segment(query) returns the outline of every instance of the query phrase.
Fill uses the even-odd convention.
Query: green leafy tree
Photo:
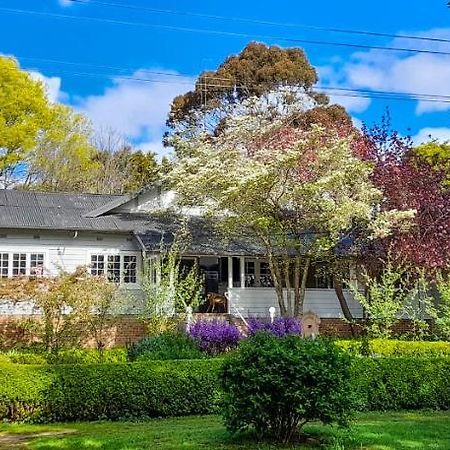
[[[231,121],[226,131],[215,138],[181,139],[177,142],[179,158],[168,178],[177,193],[181,206],[201,206],[207,214],[216,218],[227,232],[249,234],[263,245],[273,277],[281,314],[289,316],[302,314],[308,272],[312,262],[332,252],[339,240],[357,226],[368,227],[374,236],[388,234],[391,220],[396,212],[373,214],[381,196],[370,180],[372,165],[353,156],[351,138],[341,138],[336,130],[327,131],[317,126],[306,132],[285,125],[284,121],[274,123],[265,116],[244,116]],[[287,297],[282,293],[286,287]]]
[[[157,335],[166,331],[174,331],[177,327],[180,317],[184,317],[188,307],[194,309],[200,305],[202,301],[203,280],[199,272],[198,266],[194,264],[189,270],[182,270],[180,257],[182,245],[188,237],[182,226],[173,243],[168,246],[161,244],[159,257],[150,261],[147,265],[143,279],[143,287],[145,294],[145,311],[142,317],[148,325],[150,334]]]
[[[90,124],[86,118],[80,114],[75,113],[68,107],[61,105],[55,105],[53,109],[53,119],[51,124],[37,140],[36,145],[26,157],[27,173],[23,186],[28,189],[43,191],[86,192],[93,191],[93,187],[97,181],[102,166],[96,159],[96,150],[90,142],[92,133]]]
[[[7,186],[13,182],[17,171],[23,171],[21,165],[30,151],[36,146],[40,133],[50,125],[53,115],[53,108],[46,97],[44,87],[40,82],[34,81],[28,73],[20,69],[16,61],[10,58],[0,57],[0,177],[3,184]]]
[[[344,122],[351,127],[351,119],[343,108],[338,106],[326,107],[329,100],[326,95],[314,91],[313,87],[318,81],[316,70],[309,62],[303,50],[298,48],[283,48],[276,46],[268,46],[262,43],[252,42],[245,47],[240,54],[228,57],[215,71],[204,72],[198,77],[194,90],[174,98],[167,123],[170,130],[165,142],[171,145],[173,136],[191,136],[198,133],[219,134],[226,128],[227,120],[231,117],[260,113],[262,109],[272,118],[296,114],[295,120],[299,125],[308,126],[312,123]]]

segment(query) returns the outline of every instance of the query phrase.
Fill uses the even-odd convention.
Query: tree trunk
[[[302,274],[301,281],[302,282],[296,281],[298,287],[295,294],[294,316],[297,317],[301,316],[303,313],[304,302],[306,289],[306,285],[310,266],[311,261],[310,258],[305,258]],[[298,274],[298,280],[300,277],[300,257],[296,257],[296,271]]]
[[[352,336],[356,334],[353,326],[354,318],[351,312],[344,294],[343,289],[343,282],[335,276],[333,278],[334,289],[337,297],[340,304],[341,309],[345,318],[349,323]]]
[[[290,275],[290,258],[286,257],[283,262],[284,276],[286,291],[287,316],[292,317],[293,313],[292,294],[291,290]]]
[[[278,263],[271,252],[268,252],[268,259],[269,265],[273,278],[274,285],[278,301],[281,316],[287,316],[287,310],[283,294],[282,275]]]

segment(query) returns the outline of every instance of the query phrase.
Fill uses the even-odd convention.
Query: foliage
[[[450,340],[450,282],[449,278],[441,273],[439,273],[436,278],[436,288],[438,295],[438,300],[433,305],[429,305],[427,312],[433,318],[436,331],[439,337],[446,340]]]
[[[357,358],[352,365],[351,382],[356,395],[357,409],[362,410],[380,410],[384,411],[393,410],[436,409],[450,409],[450,358],[422,358],[414,357],[372,358]]]
[[[0,419],[19,420],[31,418],[47,421],[143,419],[153,417],[176,416],[211,413],[215,409],[217,393],[217,374],[221,360],[190,360],[188,361],[165,361],[124,364],[68,365],[39,366],[3,365],[0,371]]]
[[[425,315],[425,309],[422,302],[427,302],[428,294],[423,288],[425,282],[422,277],[414,279],[414,275],[409,268],[399,265],[395,267],[389,258],[385,263],[379,275],[373,276],[369,275],[367,271],[362,275],[365,292],[361,292],[358,285],[353,282],[349,283],[353,296],[362,306],[367,319],[365,323],[365,328],[370,338],[388,338],[392,333],[392,327],[406,314],[414,319],[414,324],[417,329],[416,333],[420,336],[427,328],[427,324],[424,319]]]
[[[230,234],[258,240],[267,256],[276,290],[281,314],[285,316],[297,316],[302,313],[307,275],[312,261],[331,255],[342,238],[358,228],[369,228],[372,237],[389,235],[390,223],[408,216],[409,211],[398,216],[397,211],[387,211],[373,216],[382,194],[371,182],[372,164],[355,157],[352,146],[353,137],[340,138],[338,130],[326,130],[316,127],[306,132],[287,126],[282,122],[250,116],[243,116],[229,124],[226,132],[216,138],[179,141],[183,154],[190,155],[180,158],[168,177],[178,194],[181,206],[201,206]],[[282,287],[286,287],[287,296],[283,296]]]
[[[260,331],[265,331],[279,337],[282,337],[286,335],[297,335],[301,334],[301,325],[298,319],[294,318],[277,317],[273,321],[267,320],[262,320],[254,318],[250,318],[247,322],[248,322],[248,334],[251,336],[255,334]]]
[[[126,362],[127,356],[126,350],[121,348],[107,349],[100,353],[95,349],[64,349],[59,351],[58,354],[49,354],[43,351],[33,351],[30,349],[17,350],[15,349],[0,353],[0,362],[7,362],[15,364],[25,364],[29,365],[46,364],[76,364],[111,363],[117,363]]]
[[[218,358],[210,358],[205,360],[149,361],[129,364],[23,365],[0,362],[0,419],[15,420],[31,419],[44,421],[118,419],[123,418],[141,418],[191,414],[206,414],[217,411],[217,401],[220,395],[219,382],[219,371],[224,361]],[[431,358],[410,357],[353,358],[349,380],[358,410],[393,410],[450,409],[450,358],[431,357]],[[260,365],[261,375],[253,381],[260,383],[266,378],[265,365]],[[306,366],[314,359],[306,354],[301,362]],[[276,381],[282,390],[285,381],[279,377]],[[296,339],[292,336],[287,339]]]
[[[73,112],[70,108],[56,104],[53,108],[53,119],[46,131],[37,140],[37,144],[26,158],[28,168],[26,177],[22,184],[24,188],[42,191],[87,192],[92,191],[92,186],[97,179],[101,168],[99,164],[95,159],[96,150],[90,142],[92,132],[90,124],[86,118],[80,114]]]
[[[101,168],[98,174],[93,188],[96,193],[120,194],[128,192],[136,192],[144,188],[154,182],[159,178],[159,173],[160,167],[154,153],[135,150],[121,139],[111,132],[107,134],[100,134],[94,139],[94,143],[97,149],[96,159]]]
[[[189,270],[182,270],[180,257],[182,244],[187,242],[188,236],[183,225],[170,245],[166,246],[161,243],[160,252],[158,258],[152,259],[146,267],[142,285],[144,290],[146,307],[142,317],[148,324],[150,333],[156,335],[162,332],[174,330],[178,323],[177,317],[186,313],[188,307],[195,309],[202,301],[203,280],[195,263]]]
[[[215,320],[210,321],[208,320],[203,321],[199,320],[189,326],[187,333],[197,344],[200,349],[210,355],[216,355],[227,352],[232,349],[236,348],[241,338],[240,332],[236,326],[225,321]]]
[[[14,59],[0,56],[0,176],[2,183],[6,186],[15,181],[16,172],[30,151],[35,147],[39,134],[48,127],[53,117],[52,107],[46,97],[43,85],[39,82],[34,80],[30,74],[20,69],[18,64]]]
[[[191,338],[180,332],[176,333],[172,332],[166,332],[159,335],[146,337],[139,341],[128,346],[127,355],[129,361],[160,360],[195,359],[204,357],[196,344]]]
[[[27,327],[44,345],[47,351],[55,354],[64,347],[73,347],[79,345],[82,339],[89,337],[94,339],[98,350],[105,348],[106,330],[113,320],[112,310],[113,302],[117,297],[117,286],[103,277],[95,277],[90,275],[85,268],[79,268],[73,273],[64,273],[55,277],[37,276],[33,277],[5,278],[0,280],[0,298],[10,300],[21,301],[25,299],[31,299],[34,303],[37,310],[41,315],[41,320],[31,319],[23,322],[22,326]]]
[[[429,278],[433,278],[438,270],[447,270],[450,259],[450,193],[447,181],[447,161],[435,155],[441,151],[432,144],[414,149],[411,140],[403,138],[390,129],[389,119],[387,117],[381,125],[366,130],[366,158],[374,163],[373,181],[382,192],[384,200],[380,207],[384,210],[396,209],[402,211],[416,211],[406,232],[400,228],[394,231],[389,238],[384,240],[381,253],[387,254],[388,250],[400,261],[424,270]]]
[[[388,357],[450,357],[450,342],[409,341],[390,339],[373,339],[366,342],[359,340],[338,340],[334,342],[338,347],[354,355],[359,356]]]
[[[329,341],[302,339],[296,336],[288,336],[281,338],[265,333],[259,333],[243,343],[238,351],[225,361],[220,377],[224,393],[223,415],[227,429],[233,432],[254,428],[259,436],[273,436],[277,441],[285,443],[291,441],[297,431],[308,422],[318,420],[327,423],[337,422],[342,425],[346,424],[352,409],[349,387],[350,359]]]
[[[227,117],[239,112],[243,103],[250,98],[259,98],[276,114],[284,108],[290,109],[301,99],[305,98],[313,105],[325,104],[328,100],[326,96],[312,91],[312,87],[317,81],[317,74],[315,70],[310,64],[302,49],[294,48],[283,49],[277,46],[267,46],[261,43],[252,42],[245,47],[239,55],[228,57],[219,67],[216,71],[203,72],[199,77],[193,90],[177,97],[173,101],[167,123],[174,132],[183,132],[192,127],[199,129],[207,130],[212,134],[217,134]],[[281,97],[272,102],[271,96],[277,90],[282,93]]]

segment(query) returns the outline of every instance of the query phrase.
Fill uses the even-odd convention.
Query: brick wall
[[[144,323],[134,316],[122,316],[119,320],[115,321],[113,325],[106,331],[106,345],[108,348],[115,347],[123,347],[142,338],[146,333],[146,328]],[[40,321],[40,316],[0,316],[0,347],[8,348],[20,343],[27,345],[36,340],[36,337],[23,325],[25,321],[33,320]],[[87,347],[95,347],[95,342],[91,339],[87,339],[83,344]]]
[[[144,323],[135,316],[123,316],[118,320],[116,320],[106,333],[107,337],[105,340],[108,348],[125,346],[140,339],[146,335],[146,327]],[[40,320],[39,316],[4,316],[0,315],[0,347],[11,347],[19,342],[25,344],[29,344],[35,340],[33,334],[21,325],[24,320]],[[351,325],[343,320],[338,318],[334,319],[322,318],[320,325],[320,334],[345,338],[350,338],[361,334],[362,328],[360,324],[355,324]],[[225,314],[195,314],[195,319],[206,320],[229,320],[240,328],[245,327],[239,318],[231,318]],[[411,322],[407,320],[402,320],[396,324],[393,330],[395,334],[403,334],[411,331]],[[85,346],[90,347],[94,347],[95,343],[92,339],[84,341]]]

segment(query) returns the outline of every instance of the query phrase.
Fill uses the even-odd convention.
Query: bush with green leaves
[[[390,339],[373,339],[371,340],[338,340],[334,342],[338,347],[354,355],[359,356],[392,357],[437,357],[450,356],[450,342],[436,341],[406,341]]]
[[[219,357],[199,360],[149,361],[127,364],[25,365],[0,362],[0,420],[32,420],[45,421],[143,419],[154,417],[217,413],[218,399],[224,394],[220,391],[219,374],[223,361]],[[450,409],[450,358],[386,357],[371,358],[355,356],[351,363],[349,378],[357,409],[362,411],[381,410],[391,410]],[[262,385],[255,402],[269,403],[273,396],[272,392],[266,393],[267,383],[275,377],[274,371],[266,372],[261,364],[255,389]],[[279,389],[291,385],[283,379],[297,378],[296,372],[283,372],[281,364],[278,382]],[[247,387],[243,384],[242,393],[237,385],[236,399],[246,402]],[[308,365],[315,356],[315,352],[304,356],[304,365]],[[249,375],[254,374],[255,359],[249,369]],[[334,379],[328,382],[333,390]],[[311,380],[305,375],[305,383]],[[286,398],[288,392],[281,394]],[[329,404],[325,402],[316,407]]]
[[[141,419],[157,417],[206,414],[215,413],[218,396],[218,370],[222,362],[217,359],[211,360],[168,361],[148,361],[130,364],[46,365],[41,366],[6,364],[0,366],[0,420],[31,420],[51,422],[59,421]]]
[[[102,351],[95,349],[67,349],[61,350],[56,354],[47,352],[43,349],[30,349],[10,350],[0,353],[0,362],[7,362],[15,364],[37,365],[48,364],[84,364],[107,363],[117,363],[126,362],[127,358],[127,354],[126,349],[122,348],[107,349]]]
[[[349,380],[351,359],[331,342],[319,339],[315,340],[303,339],[297,336],[288,336],[281,338],[262,332],[242,343],[239,349],[226,360],[220,375],[220,380],[223,391],[223,415],[227,429],[232,432],[253,428],[260,437],[270,437],[280,442],[289,442],[306,423],[315,420],[330,423],[346,424],[352,412],[352,398]]]
[[[166,332],[156,336],[148,336],[137,342],[128,346],[128,361],[151,360],[168,360],[191,359],[198,359],[204,357],[204,355],[192,338],[180,332],[176,333],[170,332]]]

